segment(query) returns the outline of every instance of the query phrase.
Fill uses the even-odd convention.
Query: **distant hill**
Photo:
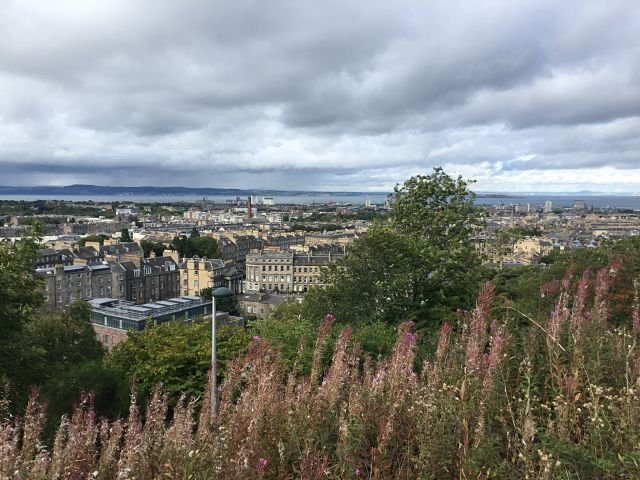
[[[67,186],[34,186],[30,187],[20,186],[0,186],[0,195],[80,195],[180,195],[217,195],[238,196],[257,195],[266,196],[270,195],[289,196],[312,194],[331,194],[336,196],[347,195],[386,194],[383,192],[328,192],[295,190],[293,191],[277,190],[243,189],[207,187],[200,188],[184,187],[166,187],[144,186],[135,187],[125,186],[105,186],[76,184]]]

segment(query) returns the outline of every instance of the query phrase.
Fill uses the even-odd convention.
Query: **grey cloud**
[[[88,183],[121,182],[112,170],[124,167],[143,184],[144,175],[164,185],[178,181],[200,185],[231,182],[273,182],[273,187],[289,181],[299,185],[388,188],[408,175],[446,164],[466,175],[480,175],[490,188],[492,179],[544,170],[615,168],[640,171],[638,132],[640,117],[640,13],[633,1],[587,2],[494,2],[401,0],[393,3],[328,0],[320,3],[279,0],[266,4],[257,0],[160,2],[115,0],[111,2],[34,3],[8,2],[0,6],[0,91],[0,164],[5,182],[42,178],[57,183],[76,177]]]

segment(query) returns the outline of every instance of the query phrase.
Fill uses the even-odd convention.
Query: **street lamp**
[[[216,350],[216,298],[225,298],[233,296],[233,292],[227,287],[219,287],[212,291],[212,320],[211,341],[212,345],[211,350],[211,374],[212,378],[211,383],[211,423],[213,423],[217,406],[217,373]]]

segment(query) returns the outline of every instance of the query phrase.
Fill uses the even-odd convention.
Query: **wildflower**
[[[361,475],[361,470],[360,472],[359,468],[356,468],[354,472],[355,476],[358,477]]]
[[[414,333],[410,332],[406,332],[404,336],[406,343],[411,344],[415,343],[416,339],[416,335]]]
[[[266,471],[269,461],[265,458],[260,458],[258,464],[256,468],[258,472],[263,473]]]
[[[331,322],[335,320],[335,318],[333,314],[329,313],[327,313],[324,318],[327,321],[331,321]]]
[[[256,335],[253,336],[253,341],[258,342],[260,342],[262,338],[260,336]]]

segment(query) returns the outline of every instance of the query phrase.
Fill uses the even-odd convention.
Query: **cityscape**
[[[609,480],[640,479],[640,7],[633,0],[498,1],[494,0],[302,1],[8,0],[0,8],[0,480],[471,480]]]
[[[275,196],[235,197],[220,203],[203,198],[194,203],[186,202],[158,203],[51,201],[21,202],[0,200],[0,215],[6,222],[0,230],[3,238],[16,240],[29,231],[34,220],[43,226],[43,245],[34,269],[45,279],[44,296],[46,305],[53,309],[66,307],[76,300],[86,300],[94,306],[94,312],[102,311],[105,297],[117,300],[108,305],[136,305],[134,315],[145,311],[153,317],[159,306],[171,307],[172,299],[196,300],[204,289],[229,287],[238,298],[241,316],[228,321],[242,322],[246,318],[266,319],[275,307],[289,300],[300,300],[311,287],[323,285],[321,269],[344,256],[350,244],[365,234],[372,223],[385,219],[394,198],[390,193],[382,203],[374,203],[366,194],[361,204],[340,203],[280,204]],[[564,200],[561,208],[548,199],[542,204],[510,203],[505,195],[500,204],[482,205],[483,197],[476,201],[486,211],[485,225],[469,239],[482,254],[485,265],[500,269],[545,264],[547,256],[582,249],[595,249],[602,242],[640,236],[640,208],[595,207],[588,199]],[[217,246],[215,258],[182,256],[174,241],[175,237],[188,238],[194,234],[214,239]],[[129,323],[105,328],[101,320],[93,325],[101,342],[109,349],[126,337]],[[67,209],[77,214],[46,213]],[[125,242],[121,235],[125,229],[129,238]]]

